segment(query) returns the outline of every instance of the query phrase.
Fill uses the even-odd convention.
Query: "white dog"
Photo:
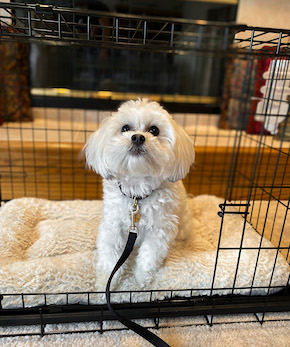
[[[187,134],[157,102],[153,102],[146,99],[130,101],[123,104],[116,113],[105,119],[98,131],[91,135],[84,148],[88,165],[104,178],[103,183],[104,196],[103,203],[103,217],[99,227],[97,242],[98,254],[97,268],[110,274],[125,247],[131,222],[130,214],[132,210],[133,198],[137,198],[141,217],[137,224],[138,230],[138,235],[136,243],[138,250],[133,271],[139,285],[144,288],[150,281],[167,256],[168,251],[175,239],[185,239],[187,234],[192,231],[191,211],[186,201],[186,192],[181,181],[188,173],[195,156],[193,142]]]

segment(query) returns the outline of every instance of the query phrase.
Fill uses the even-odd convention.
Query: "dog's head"
[[[187,134],[157,102],[153,102],[146,99],[139,99],[135,101],[131,100],[122,104],[116,113],[105,119],[101,126],[88,140],[84,148],[88,166],[107,179],[113,178],[155,176],[172,181],[176,181],[185,177],[189,171],[190,167],[194,161],[195,156],[193,142]]]

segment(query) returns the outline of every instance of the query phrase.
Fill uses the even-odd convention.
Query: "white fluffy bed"
[[[51,201],[33,198],[23,198],[10,201],[0,208],[0,294],[31,293],[51,293],[46,299],[46,303],[57,304],[69,301],[69,303],[87,303],[87,296],[76,292],[101,292],[105,291],[106,279],[95,268],[97,253],[95,246],[98,227],[102,212],[102,201]],[[164,291],[155,293],[152,299],[162,299],[168,295],[168,289],[175,290],[177,295],[208,295],[212,284],[221,219],[217,214],[219,210],[218,205],[224,201],[214,196],[201,195],[190,200],[194,217],[192,237],[186,244],[177,243],[170,253],[164,265],[157,273],[149,289]],[[269,286],[274,264],[275,268],[271,282],[272,286],[286,286],[289,276],[289,266],[283,256],[274,249],[264,249],[259,252],[258,264],[253,286],[258,287],[251,292],[255,294],[266,294]],[[224,294],[231,293],[237,265],[239,250],[220,250],[216,275],[213,294]],[[247,294],[252,281],[258,254],[256,249],[244,249],[241,253],[234,294]],[[222,234],[220,248],[239,247],[243,231],[244,219],[239,215],[226,215]],[[262,237],[247,223],[242,247],[258,247]],[[140,290],[131,273],[126,273],[121,282],[117,284],[116,290]],[[21,296],[10,296],[4,296],[2,304],[3,308],[14,307],[22,304]],[[44,303],[44,296],[25,296],[25,306],[32,306]],[[141,293],[132,295],[133,301],[149,301],[150,293]],[[90,294],[90,303],[104,303],[104,294]],[[113,294],[112,299],[120,302],[129,300],[129,293]],[[268,240],[262,239],[262,247],[274,247]],[[67,293],[75,293],[68,296],[54,293]]]

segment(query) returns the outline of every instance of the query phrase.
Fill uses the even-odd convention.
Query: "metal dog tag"
[[[141,217],[139,206],[136,197],[134,197],[134,200],[131,213],[131,222],[130,231],[136,232],[137,234],[137,228],[136,223],[138,223]]]
[[[139,209],[135,215],[135,223],[139,222],[141,217],[141,215],[139,211]]]

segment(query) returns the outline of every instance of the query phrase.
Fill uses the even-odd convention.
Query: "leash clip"
[[[129,232],[132,232],[137,234],[138,236],[138,230],[136,224],[140,219],[141,216],[139,210],[140,212],[140,210],[137,198],[135,197],[134,197],[132,209],[131,214],[131,225],[129,229]]]

